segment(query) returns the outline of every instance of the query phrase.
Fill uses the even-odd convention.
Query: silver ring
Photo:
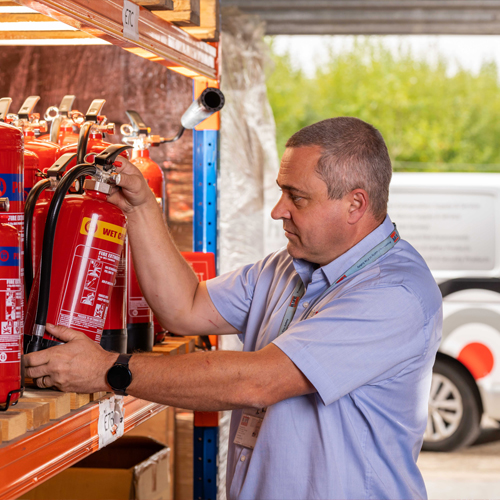
[[[43,388],[48,388],[48,386],[45,382],[45,378],[48,376],[46,374],[44,377],[43,375],[42,382]]]

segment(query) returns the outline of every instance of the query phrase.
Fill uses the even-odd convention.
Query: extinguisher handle
[[[40,99],[40,96],[29,96],[24,102],[18,113],[18,117],[21,119],[29,119],[29,116],[32,114],[33,110]]]
[[[56,161],[47,171],[48,178],[53,177],[60,178],[65,172],[68,166],[73,160],[77,155],[77,153],[66,153],[56,160]]]
[[[68,117],[69,113],[72,109],[73,104],[76,98],[76,96],[72,95],[67,95],[63,97],[63,98],[58,109],[59,109],[59,114]]]
[[[106,101],[105,99],[97,99],[93,100],[87,112],[85,117],[86,121],[88,121],[97,122],[97,118],[101,113],[103,107]]]
[[[11,102],[12,104],[12,99],[7,97],[8,98],[4,98],[0,99],[0,121],[4,122],[10,108]]]
[[[131,110],[126,110],[126,114],[133,128],[135,136],[136,135],[144,134],[149,136],[149,130],[142,119],[138,112]]]
[[[117,156],[128,149],[132,149],[132,146],[120,144],[115,144],[110,146],[109,146],[102,152],[95,156],[94,161],[96,165],[102,166],[103,170],[107,171],[111,169],[113,164],[116,160]]]

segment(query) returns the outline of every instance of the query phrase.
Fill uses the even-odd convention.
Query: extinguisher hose
[[[90,121],[87,121],[81,126],[80,130],[78,143],[77,150],[77,162],[76,160],[77,165],[85,163],[85,157],[87,153],[87,149],[90,133],[92,126],[96,124]]]
[[[48,314],[51,280],[52,261],[54,242],[58,217],[66,194],[69,189],[77,178],[89,175],[93,176],[96,174],[97,166],[89,164],[80,164],[69,170],[60,182],[56,189],[48,212],[43,241],[43,246],[41,263],[40,282],[37,310],[33,334],[29,345],[27,351],[32,352],[38,351],[42,349],[42,341]]]
[[[50,179],[45,179],[38,182],[30,191],[25,204],[24,231],[24,274],[26,294],[28,298],[32,288],[34,276],[32,249],[32,230],[34,210],[39,197],[43,191],[50,187]]]

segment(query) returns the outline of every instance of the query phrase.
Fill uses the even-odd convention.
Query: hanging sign
[[[139,6],[136,4],[127,0],[124,0],[122,15],[123,29],[123,33],[124,37],[135,41],[139,41]]]
[[[103,448],[123,435],[124,431],[124,418],[123,397],[115,395],[99,401],[98,438],[99,436],[99,449]]]

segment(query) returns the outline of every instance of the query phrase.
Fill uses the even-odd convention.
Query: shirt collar
[[[394,230],[394,226],[388,214],[384,221],[375,229],[353,247],[333,261],[317,270],[322,272],[330,286],[362,257],[391,234]],[[310,262],[300,259],[293,259],[294,266],[306,287],[311,282],[313,273],[316,271],[315,266]]]

